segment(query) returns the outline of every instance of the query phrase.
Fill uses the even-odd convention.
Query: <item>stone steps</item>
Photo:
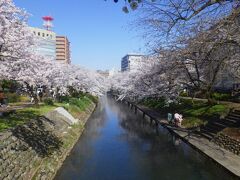
[[[200,130],[201,135],[210,140],[211,140],[216,136],[218,132],[222,131],[224,128],[231,127],[240,127],[240,111],[236,110],[234,111],[230,112],[226,118],[224,119],[220,119],[213,121],[209,121],[205,126],[201,127],[201,132]]]
[[[211,140],[214,138],[215,134],[211,132],[209,132],[209,131],[205,129],[201,129],[201,135],[205,137],[206,139]]]

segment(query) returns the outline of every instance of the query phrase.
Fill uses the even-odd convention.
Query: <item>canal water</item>
[[[70,155],[65,161],[55,178],[57,180],[134,180],[163,180],[167,179],[184,180],[215,180],[228,180],[232,178],[226,172],[211,161],[207,159],[180,140],[171,135],[168,131],[160,127],[157,134],[156,128],[151,126],[145,122],[140,113],[136,114],[124,104],[118,103],[109,98],[102,98],[100,103],[86,125],[85,131],[73,149]]]

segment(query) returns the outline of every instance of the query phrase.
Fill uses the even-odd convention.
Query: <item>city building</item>
[[[98,73],[104,77],[108,77],[109,75],[109,70],[104,70],[106,71],[101,70],[97,70],[97,74]]]
[[[37,44],[36,51],[36,53],[47,58],[52,59],[50,60],[55,60],[56,58],[56,33],[53,32],[48,30],[33,27],[29,27],[30,31],[34,34]]]
[[[56,60],[59,62],[69,64],[71,63],[70,56],[70,42],[69,42],[67,37],[63,36],[56,36]]]
[[[128,71],[132,70],[136,68],[138,63],[142,61],[145,56],[144,55],[136,54],[128,54],[124,56],[121,61],[121,69],[122,73],[124,71]]]

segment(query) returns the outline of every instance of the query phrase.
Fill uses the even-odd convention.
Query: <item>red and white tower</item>
[[[51,31],[51,30],[53,26],[52,21],[54,20],[53,17],[49,16],[45,16],[41,18],[44,20],[43,26],[47,29],[45,30]]]

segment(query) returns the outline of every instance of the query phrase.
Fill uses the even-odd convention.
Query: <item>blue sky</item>
[[[106,1],[102,0],[14,0],[16,5],[23,8],[32,15],[29,20],[29,25],[36,27],[42,27],[42,21],[41,16],[50,15],[54,17],[54,30],[58,35],[67,35],[71,43],[71,56],[73,64],[78,64],[93,69],[110,69],[113,67],[120,68],[120,59],[127,53],[132,52],[143,53],[144,47],[144,43],[139,34],[130,28],[129,23],[133,22],[135,15],[134,11],[128,14],[123,13],[121,9],[123,4],[120,3],[116,4],[111,0]]]

